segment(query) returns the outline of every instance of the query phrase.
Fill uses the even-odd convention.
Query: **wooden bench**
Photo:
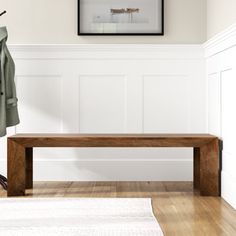
[[[160,147],[193,147],[194,165],[194,188],[200,190],[200,194],[206,196],[220,196],[220,152],[220,141],[217,137],[207,134],[91,134],[87,135],[83,134],[18,134],[8,138],[8,196],[25,196],[25,190],[33,188],[33,148],[36,147],[115,147],[132,147],[130,148],[141,147],[151,148]]]

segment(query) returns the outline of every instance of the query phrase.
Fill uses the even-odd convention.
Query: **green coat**
[[[4,136],[6,133],[6,127],[13,126],[19,123],[19,119],[18,115],[17,104],[16,90],[14,81],[15,71],[15,67],[14,62],[10,54],[6,45],[7,37],[7,31],[6,27],[0,27],[0,137]]]

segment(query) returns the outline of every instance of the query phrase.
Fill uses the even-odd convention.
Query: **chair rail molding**
[[[210,39],[205,43],[204,42],[203,47],[205,50],[205,57],[207,58],[211,57],[228,49],[235,46],[236,44],[236,23],[235,23],[223,31],[217,34]]]
[[[206,133],[206,90],[204,49],[202,45],[164,45],[142,44],[84,44],[82,45],[8,45],[16,64],[16,83],[21,122],[12,133],[143,133]],[[34,154],[36,163],[35,180],[164,180],[192,180],[192,149],[168,149],[164,148],[156,149],[139,148],[135,149],[104,148],[76,149],[36,149]],[[1,171],[6,171],[6,138],[2,138],[0,144]]]
[[[13,54],[15,59],[41,59],[45,58],[50,59],[96,59],[100,60],[113,58],[114,59],[168,59],[172,58],[195,59],[201,59],[204,52],[203,48],[201,44],[164,44],[160,45],[152,44],[24,44],[12,44],[8,46],[10,50]]]

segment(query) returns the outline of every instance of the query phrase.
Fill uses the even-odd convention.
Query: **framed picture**
[[[78,0],[78,35],[164,35],[164,0]]]

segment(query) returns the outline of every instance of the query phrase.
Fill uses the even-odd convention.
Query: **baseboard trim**
[[[236,187],[235,189],[236,183],[236,176],[234,176],[231,174],[224,171],[222,171],[221,179],[222,191],[222,198],[226,201],[236,210]]]
[[[107,161],[103,160],[103,161],[98,160],[94,161],[81,161],[75,160],[71,161],[59,160],[38,160],[34,161],[34,180],[39,181],[192,181],[193,171],[192,173],[193,161],[191,160],[165,160],[152,160],[146,161],[142,160],[136,161],[123,161],[119,160]],[[1,173],[6,174],[6,161],[1,160],[0,163],[0,169]]]

